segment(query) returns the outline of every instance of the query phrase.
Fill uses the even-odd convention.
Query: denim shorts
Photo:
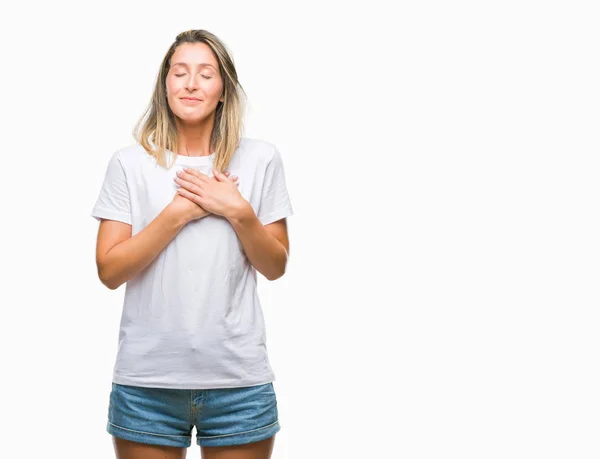
[[[191,445],[192,430],[196,426],[196,444],[203,446],[222,446],[243,444],[263,440],[272,436],[280,430],[275,392],[272,382],[256,386],[191,390],[181,389],[150,388],[117,384],[113,382],[109,403],[107,431],[114,436],[136,442],[166,446],[187,447]]]

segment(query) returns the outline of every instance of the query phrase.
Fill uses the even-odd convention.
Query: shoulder
[[[117,161],[121,164],[123,168],[136,167],[141,162],[152,160],[152,157],[146,151],[140,143],[135,143],[123,147],[115,151],[112,156],[110,160]]]
[[[240,143],[238,148],[241,155],[247,158],[251,158],[258,163],[266,164],[270,162],[274,157],[279,156],[278,148],[272,143],[262,139],[252,138],[243,136],[240,140]]]

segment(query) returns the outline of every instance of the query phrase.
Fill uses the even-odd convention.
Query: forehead
[[[209,46],[203,43],[184,43],[176,48],[176,49],[170,60],[171,67],[179,63],[187,64],[189,66],[193,66],[207,64],[212,65],[215,69],[219,68],[218,63]]]

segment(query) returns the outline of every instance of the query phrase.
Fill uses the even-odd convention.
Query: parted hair
[[[213,167],[221,172],[225,171],[242,137],[243,125],[243,117],[246,99],[246,95],[238,79],[232,56],[224,43],[213,34],[203,29],[184,31],[178,35],[164,57],[158,73],[152,98],[148,106],[136,124],[133,133],[135,140],[143,146],[147,153],[154,157],[158,164],[169,169],[174,164],[175,155],[169,160],[165,151],[178,152],[178,134],[175,122],[175,116],[169,106],[166,91],[166,79],[171,63],[171,59],[177,47],[185,43],[203,43],[209,46],[218,62],[220,74],[223,81],[223,93],[224,101],[218,103],[215,114],[215,120],[210,143],[210,150],[215,152]]]

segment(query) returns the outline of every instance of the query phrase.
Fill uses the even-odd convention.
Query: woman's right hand
[[[177,212],[184,216],[186,222],[188,222],[202,218],[206,216],[210,213],[199,205],[176,192],[170,204]],[[235,177],[232,181],[238,185],[239,178]],[[227,171],[223,174],[229,177],[230,173]]]
[[[179,192],[175,192],[175,194],[169,206],[175,210],[178,214],[183,216],[186,223],[190,222],[190,221],[199,219],[207,216],[210,212],[207,211],[199,205],[182,196]]]

